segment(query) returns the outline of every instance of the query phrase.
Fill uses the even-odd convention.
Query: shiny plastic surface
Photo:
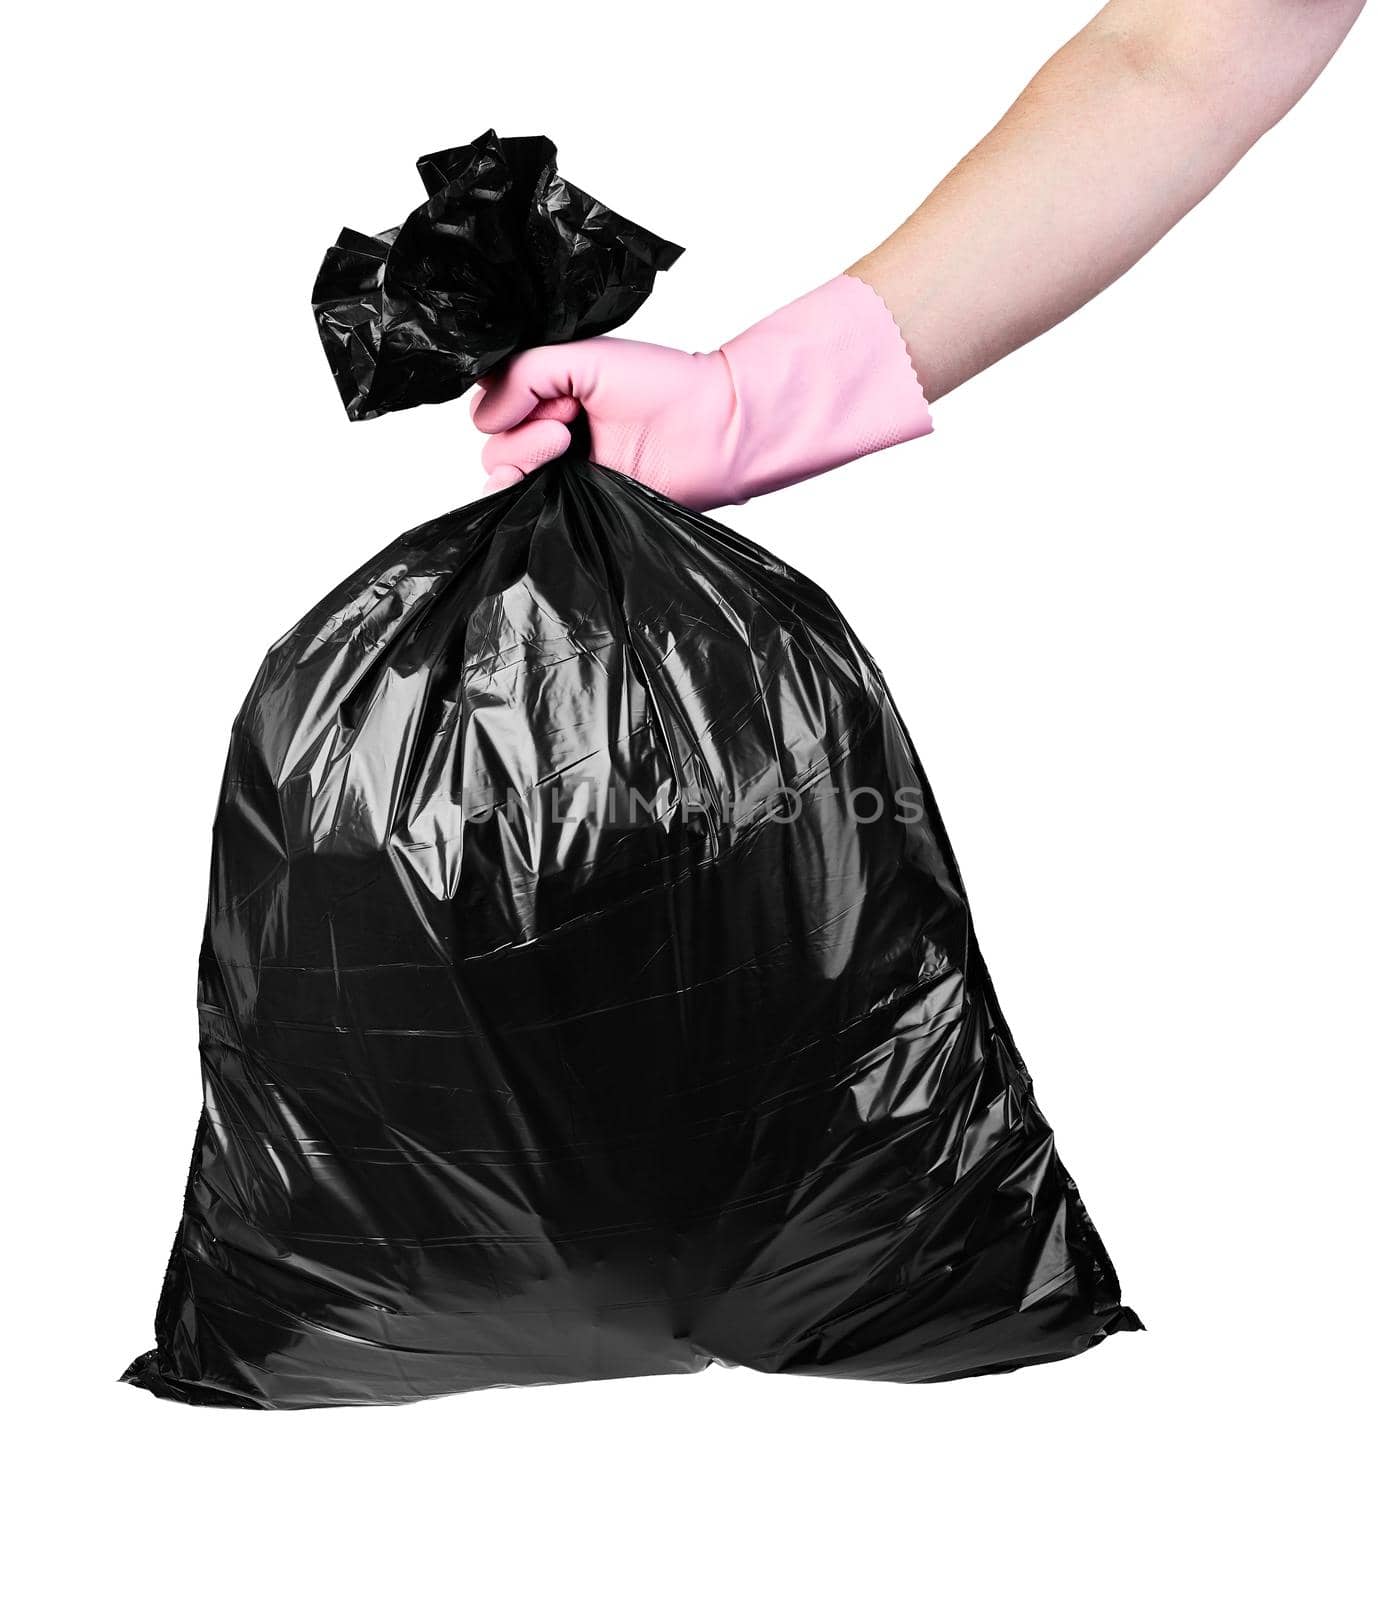
[[[373,237],[345,228],[323,261],[312,295],[318,330],[348,414],[354,420],[454,398],[516,350],[606,333],[626,321],[648,295],[657,273],[671,266],[683,251],[614,213],[556,173],[554,145],[544,137],[499,139],[491,130],[474,143],[420,158],[417,165],[429,197],[401,226]]]
[[[125,1376],[157,1394],[199,1404],[272,1408],[399,1402],[482,1387],[700,1370],[714,1360],[767,1371],[925,1382],[1062,1358],[1138,1324],[1039,1111],[981,960],[957,868],[914,751],[872,660],[816,585],[725,528],[571,453],[509,489],[406,533],[330,594],[271,650],[236,721],[219,805],[199,993],[204,1112],[151,1350]]]

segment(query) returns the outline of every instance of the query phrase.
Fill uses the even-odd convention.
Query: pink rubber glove
[[[536,348],[520,354],[481,382],[472,415],[479,430],[492,435],[483,451],[488,493],[508,486],[569,448],[569,425],[582,409],[588,419],[592,461],[625,473],[696,511],[742,502],[931,431],[929,411],[902,337],[882,299],[863,280],[843,275],[778,311],[711,354],[694,354],[613,337]]]

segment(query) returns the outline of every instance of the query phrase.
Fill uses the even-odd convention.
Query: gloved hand
[[[707,510],[792,484],[867,454],[931,432],[929,411],[901,334],[880,296],[861,280],[844,274],[782,309],[710,354],[696,354],[615,338],[599,338],[523,351],[481,382],[471,413],[478,428],[490,436],[482,455],[489,493],[508,486],[569,447],[571,423],[582,409],[588,420],[592,460],[635,478],[694,510]]]

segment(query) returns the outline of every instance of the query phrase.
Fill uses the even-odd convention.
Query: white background
[[[49,6],[12,23],[6,118],[6,552],[6,1274],[4,1426],[18,1465],[20,1595],[69,1595],[125,1586],[143,1596],[853,1596],[1354,1595],[1360,1593],[1362,1412],[1372,1366],[1373,788],[1373,19],[1366,18],[1307,100],[1147,261],[1084,313],[937,406],[935,436],[730,516],[829,588],[884,666],[943,806],[1001,996],[1067,1158],[1149,1332],[1016,1376],[917,1388],[765,1378],[742,1372],[464,1397],[396,1410],[274,1415],[190,1411],[114,1383],[147,1344],[199,1107],[194,989],[213,805],[230,721],[266,645],[375,547],[479,491],[476,447],[462,404],[347,425],[314,334],[307,299],[319,257],[342,223],[371,231],[398,222],[422,197],[413,158],[483,131],[551,133],[573,181],[689,249],[633,326],[636,336],[707,349],[857,258],[918,202],[1087,13],[1083,0],[875,3],[864,7],[612,4],[257,4]]]

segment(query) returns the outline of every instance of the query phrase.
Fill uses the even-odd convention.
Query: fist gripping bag
[[[159,1395],[199,1404],[270,1408],[400,1402],[483,1387],[696,1371],[716,1361],[797,1374],[926,1382],[1062,1358],[1139,1324],[1052,1140],[993,994],[953,856],[913,749],[872,660],[819,588],[760,548],[619,475],[566,456],[516,485],[403,535],[320,602],[269,652],[235,724],[218,812],[198,996],[205,1107],[151,1351],[125,1377]],[[399,229],[372,239],[347,231],[327,257],[315,293],[318,324],[351,417],[452,398],[517,347],[599,333],[624,322],[679,252],[558,178],[548,141],[491,136],[418,163],[431,198]]]

